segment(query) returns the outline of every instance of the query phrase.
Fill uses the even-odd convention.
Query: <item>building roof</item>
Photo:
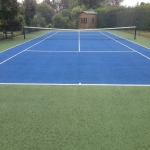
[[[97,12],[89,11],[84,11],[80,13],[92,14],[97,14],[95,15],[99,14]]]

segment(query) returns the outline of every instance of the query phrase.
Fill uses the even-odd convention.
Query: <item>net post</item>
[[[137,27],[135,27],[134,39],[136,40],[136,33]]]

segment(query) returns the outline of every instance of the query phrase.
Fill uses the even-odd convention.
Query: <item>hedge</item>
[[[150,4],[144,4],[146,5],[137,6],[133,8],[129,7],[130,8],[120,7],[110,7],[100,8],[96,10],[98,13],[98,26],[99,28],[108,27],[112,27],[129,26],[138,26],[136,27],[140,30],[149,30],[150,32]]]

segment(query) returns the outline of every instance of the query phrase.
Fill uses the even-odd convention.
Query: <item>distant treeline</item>
[[[131,26],[138,26],[136,27],[140,30],[149,30],[150,32],[150,4],[147,4],[143,5],[137,6],[133,8],[118,7],[106,8],[108,7],[101,8],[96,10],[98,13],[98,28],[109,27],[114,27]]]

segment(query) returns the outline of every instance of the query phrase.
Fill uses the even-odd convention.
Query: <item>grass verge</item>
[[[41,36],[47,33],[47,31],[37,31],[39,32],[34,32],[27,34],[26,33],[26,38],[25,40],[23,35],[20,35],[13,38],[13,41],[12,39],[8,39],[6,40],[0,41],[0,52],[10,48],[12,47],[28,41],[40,36]]]

